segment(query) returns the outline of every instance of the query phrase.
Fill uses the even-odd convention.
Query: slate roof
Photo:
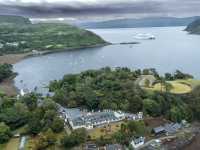
[[[160,126],[153,129],[153,130],[155,134],[162,133],[160,132],[165,132],[165,128],[162,126]]]
[[[165,124],[165,125],[154,128],[153,130],[155,134],[158,134],[162,132],[163,133],[164,132],[168,132],[166,133],[172,134],[176,132],[182,127],[181,124],[177,123],[169,123]]]
[[[114,115],[114,113],[112,112],[99,112],[101,113],[97,113],[90,115],[85,116],[74,118],[76,119],[72,119],[72,122],[74,126],[81,126],[87,124],[91,125],[93,124],[97,124],[101,122],[115,120],[119,119]]]
[[[89,144],[86,144],[86,150],[98,150],[98,148],[96,144],[91,144],[93,143]]]
[[[121,145],[117,144],[108,144],[110,145],[106,145],[106,150],[122,150],[123,149]]]

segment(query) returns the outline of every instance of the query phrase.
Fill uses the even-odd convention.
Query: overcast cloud
[[[176,17],[189,16],[200,15],[200,0],[0,0],[0,14],[5,14],[20,15],[37,18],[48,17],[66,17],[78,19],[89,18],[87,19],[94,18],[107,18],[122,17],[120,18],[127,17],[141,17],[164,16],[178,16]]]

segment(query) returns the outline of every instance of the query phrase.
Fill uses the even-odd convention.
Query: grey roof
[[[156,133],[165,132],[165,128],[161,126],[155,128],[152,130]]]
[[[111,145],[106,145],[106,150],[122,150],[123,149],[121,145],[117,144],[109,144]]]
[[[86,150],[98,150],[98,148],[96,144],[91,144],[93,143],[89,144],[86,144]]]
[[[165,132],[170,133],[174,133],[178,131],[181,127],[181,124],[177,123],[168,123],[163,126],[160,126],[153,129],[154,132],[156,133]]]
[[[174,133],[178,131],[181,127],[181,125],[177,123],[171,123],[169,124],[165,124],[164,127],[166,131],[166,132],[170,133]]]
[[[76,119],[72,119],[73,125],[75,126],[79,126],[87,124],[93,124],[105,121],[117,120],[117,118],[114,114],[113,112],[98,112],[100,113],[95,113],[91,115],[84,116],[75,118]]]

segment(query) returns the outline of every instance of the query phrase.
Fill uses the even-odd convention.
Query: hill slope
[[[53,51],[63,49],[68,49],[81,48],[94,46],[104,44],[106,43],[102,38],[91,32],[86,30],[75,27],[70,25],[62,24],[29,24],[23,23],[25,24],[1,24],[0,27],[0,54],[5,54],[29,52],[33,50],[43,51],[46,50],[51,50]]]
[[[191,22],[200,17],[196,17],[180,18],[166,17],[162,17],[164,18],[151,18],[133,19],[124,19],[112,20],[100,22],[90,22],[79,24],[81,26],[87,28],[128,28],[135,27],[133,28],[142,27],[158,27],[175,26],[186,26]]]
[[[27,18],[26,18],[19,16],[12,16],[4,15],[0,15],[0,25],[5,24],[31,24],[31,21]]]
[[[189,24],[185,30],[192,34],[200,34],[200,19],[198,19]]]

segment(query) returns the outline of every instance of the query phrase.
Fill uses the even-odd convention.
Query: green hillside
[[[187,26],[186,31],[187,31],[192,34],[200,34],[200,19],[196,20]]]
[[[8,54],[28,52],[34,50],[42,51],[49,50],[47,51],[52,50],[52,51],[57,50],[69,49],[89,47],[99,45],[105,44],[106,43],[102,38],[91,32],[80,28],[65,24],[29,24],[26,22],[22,23],[24,24],[16,24],[18,23],[12,24],[13,23],[8,24],[2,23],[0,26],[0,54]],[[19,19],[20,21],[20,16]]]

